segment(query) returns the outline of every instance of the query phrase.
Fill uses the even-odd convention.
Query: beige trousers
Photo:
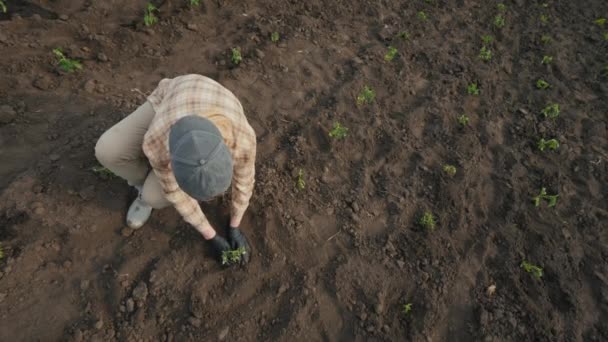
[[[153,208],[159,209],[172,205],[165,197],[157,177],[152,171],[147,159],[144,154],[142,147],[144,136],[155,114],[152,106],[149,102],[145,102],[131,114],[107,130],[99,139],[95,148],[95,156],[101,164],[118,176],[126,180],[131,186],[142,187],[142,199]]]

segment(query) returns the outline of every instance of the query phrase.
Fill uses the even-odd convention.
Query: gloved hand
[[[215,237],[207,241],[211,249],[213,257],[219,262],[221,263],[222,261],[222,253],[225,251],[230,251],[231,249],[230,245],[225,238],[221,236],[216,234]]]
[[[241,266],[246,265],[249,261],[251,257],[251,249],[247,239],[240,229],[229,226],[226,231],[226,235],[230,244],[231,249],[234,250],[241,248],[245,249],[245,253],[241,256],[241,260],[240,262]]]

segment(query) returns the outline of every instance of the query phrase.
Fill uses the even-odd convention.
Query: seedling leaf
[[[428,211],[425,211],[419,221],[419,224],[424,228],[431,231],[435,229],[436,222],[434,217],[432,213]]]
[[[530,263],[529,262],[524,260],[520,265],[527,273],[531,273],[534,277],[538,279],[542,278],[543,274],[543,269],[540,267]]]
[[[272,32],[271,37],[270,37],[272,42],[275,43],[277,43],[280,39],[280,34],[277,32]]]
[[[357,96],[356,101],[357,105],[360,106],[364,104],[371,104],[375,99],[375,92],[368,86],[364,86],[364,87],[359,95]]]
[[[300,168],[298,172],[296,184],[296,186],[298,190],[304,190],[305,188],[304,173],[302,169]]]
[[[347,136],[348,128],[342,126],[339,122],[335,122],[332,130],[329,132],[329,136],[332,138],[338,139],[342,139],[346,137]]]
[[[406,315],[408,315],[412,310],[412,305],[413,307],[412,303],[406,303],[408,304],[404,304],[403,307],[402,312]]]
[[[457,172],[457,171],[456,167],[452,165],[447,164],[443,166],[443,170],[448,176],[453,177]]]
[[[388,51],[385,55],[384,57],[385,61],[389,62],[393,60],[397,54],[398,52],[398,50],[392,46],[389,46]]]
[[[228,265],[235,264],[241,261],[241,257],[247,253],[244,247],[241,247],[234,250],[230,250],[222,252],[221,259],[221,264],[224,265]]]
[[[234,65],[238,65],[241,63],[242,59],[240,48],[236,47],[231,49],[231,60]]]

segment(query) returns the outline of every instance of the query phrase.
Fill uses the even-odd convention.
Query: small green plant
[[[468,126],[469,122],[469,117],[465,114],[463,114],[457,118],[458,123],[463,127]]]
[[[467,89],[467,93],[470,95],[479,95],[480,93],[480,91],[478,87],[477,83],[472,83],[468,85]]]
[[[505,4],[503,3],[499,3],[498,5],[497,3],[497,7],[500,12],[505,12],[507,8]]]
[[[395,48],[391,46],[389,46],[388,51],[385,55],[384,57],[385,61],[389,62],[393,60],[397,54],[398,52],[399,51]]]
[[[540,279],[543,275],[543,269],[540,267],[532,264],[524,260],[520,265],[527,273],[531,273],[535,278]]]
[[[299,190],[305,190],[304,171],[300,168],[297,175],[296,188]]]
[[[560,114],[560,108],[559,104],[548,104],[542,111],[543,116],[546,118],[556,119]]]
[[[406,315],[408,315],[412,310],[412,303],[406,303],[408,304],[404,304],[402,308],[402,312]]]
[[[102,178],[111,178],[115,177],[115,174],[111,171],[105,167],[101,166],[94,166],[96,167],[92,167],[91,170],[92,172],[98,175]]]
[[[559,143],[556,139],[552,139],[546,140],[543,138],[541,138],[538,143],[537,145],[540,151],[544,151],[547,148],[551,150],[556,150],[558,147],[559,149]]]
[[[72,72],[82,69],[82,65],[79,61],[70,59],[65,56],[61,49],[57,48],[55,48],[54,50],[53,48],[53,53],[59,58],[58,63],[59,67],[65,72],[71,73]]]
[[[406,31],[400,31],[397,35],[400,39],[404,40],[408,40],[410,38],[410,34]]]
[[[550,87],[550,84],[542,79],[540,79],[536,81],[536,86],[537,88],[542,90],[546,89]]]
[[[276,32],[272,32],[270,38],[271,38],[271,42],[276,43],[280,40],[280,35],[279,33],[275,31]]]
[[[368,86],[364,86],[364,87],[361,92],[356,98],[356,102],[358,106],[365,104],[371,104],[375,99],[375,92]]]
[[[348,128],[342,126],[339,122],[335,122],[333,128],[329,133],[329,137],[336,139],[342,139],[346,137],[348,132]]]
[[[224,265],[228,265],[235,264],[241,261],[242,256],[243,256],[247,253],[244,247],[241,247],[234,250],[223,251],[221,257],[221,264]]]
[[[0,0],[0,11],[4,13],[8,12],[7,11],[7,8],[3,0]]]
[[[546,45],[550,43],[552,39],[551,38],[550,36],[546,35],[542,35],[540,39],[541,43],[544,45]]]
[[[231,60],[234,65],[238,65],[241,63],[242,59],[240,48],[236,47],[231,49]]]
[[[423,21],[429,20],[428,19],[428,15],[423,11],[419,11],[417,14],[417,18]]]
[[[154,13],[159,11],[156,7],[156,6],[151,3],[148,3],[144,14],[144,22],[145,26],[150,26],[156,24],[158,21],[158,19]]]
[[[607,20],[606,18],[599,18],[595,20],[594,19],[593,23],[601,27],[602,27],[606,24]]]
[[[548,23],[549,19],[547,15],[543,14],[541,14],[540,19],[541,23],[544,25],[546,25]]]
[[[491,44],[493,41],[493,37],[490,35],[483,35],[481,38],[484,44],[487,45]]]
[[[551,56],[544,55],[542,59],[541,64],[546,65],[548,65],[552,63],[553,61],[553,57]]]
[[[190,5],[193,6],[199,6],[200,4],[200,0],[190,0]]]
[[[548,207],[553,207],[557,204],[558,195],[548,195],[545,187],[542,187],[539,194],[538,195],[533,197],[532,199],[535,206],[535,207],[539,207],[543,199],[547,201],[548,203]]]
[[[492,58],[492,53],[490,49],[485,46],[482,46],[481,50],[480,48],[479,58],[482,60],[486,62],[490,61]]]
[[[455,166],[448,164],[447,164],[443,166],[443,172],[445,172],[448,176],[453,177],[457,172],[457,170]]]
[[[602,72],[603,76],[608,77],[608,65],[607,65],[603,67]]]
[[[606,41],[608,41],[608,32],[605,32],[603,35],[603,39]]]
[[[431,231],[435,229],[436,223],[435,219],[432,213],[428,211],[425,211],[420,219],[418,223],[424,228]]]
[[[4,249],[1,243],[0,244],[0,261],[2,261],[4,257]]]
[[[503,28],[505,25],[505,17],[502,15],[497,15],[494,19],[494,26],[499,29]]]

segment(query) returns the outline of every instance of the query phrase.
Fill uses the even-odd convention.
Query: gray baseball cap
[[[233,169],[233,162],[231,154],[218,128],[209,120],[195,115],[191,115],[180,119],[171,126],[169,137],[169,147],[173,172],[180,188],[190,196],[201,201],[208,200],[226,191],[231,184]]]

